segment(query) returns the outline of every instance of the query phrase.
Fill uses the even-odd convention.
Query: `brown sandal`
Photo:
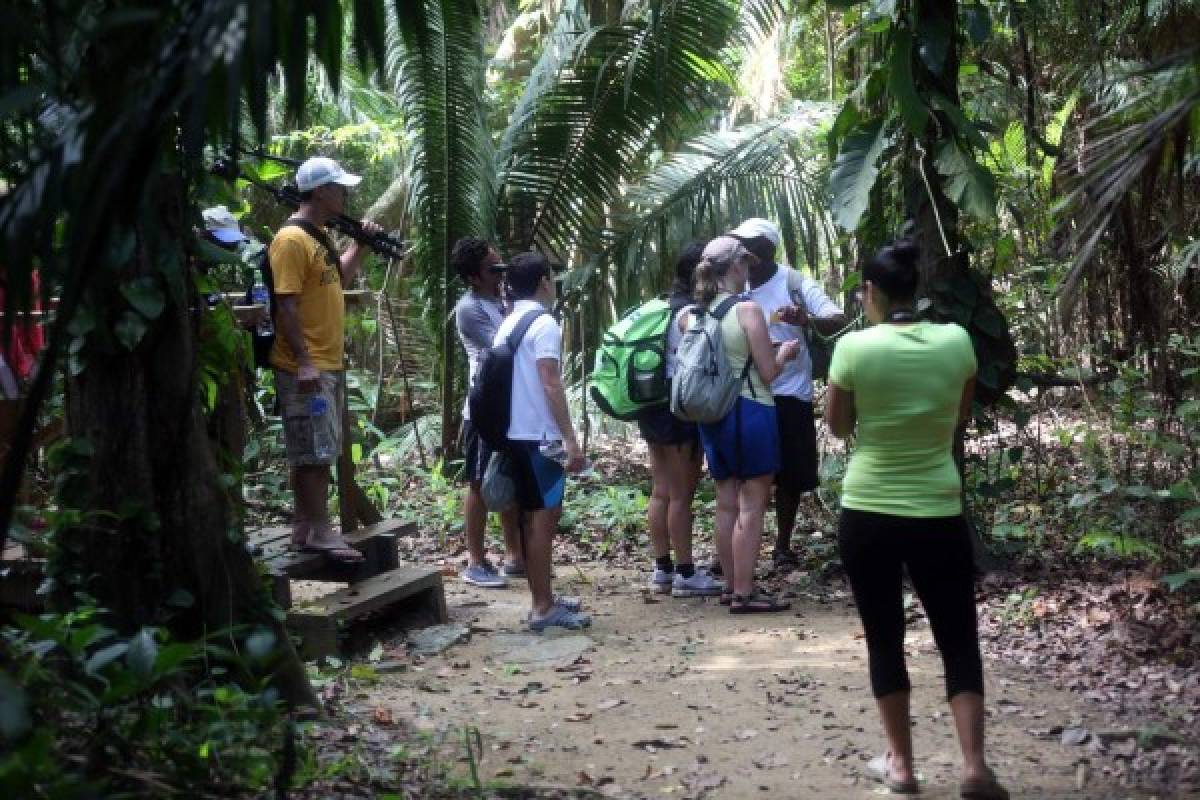
[[[774,613],[788,610],[792,604],[788,601],[782,601],[757,589],[751,595],[733,595],[730,607],[730,614]]]

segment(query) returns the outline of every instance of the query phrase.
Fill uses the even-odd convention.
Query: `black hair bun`
[[[885,250],[900,265],[915,268],[920,254],[920,250],[915,241],[909,238],[903,238],[897,240]]]

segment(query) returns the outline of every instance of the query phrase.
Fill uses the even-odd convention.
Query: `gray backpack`
[[[683,334],[677,350],[677,366],[671,382],[670,407],[672,414],[680,419],[700,423],[718,422],[728,414],[734,405],[751,366],[749,355],[743,369],[739,372],[732,368],[726,356],[720,321],[741,298],[728,297],[711,310],[697,308],[693,310],[692,322]]]

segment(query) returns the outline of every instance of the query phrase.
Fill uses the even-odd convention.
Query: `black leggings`
[[[906,568],[927,615],[944,664],[947,698],[968,690],[983,695],[983,680],[974,597],[973,557],[968,528],[963,517],[913,518],[842,509],[839,527],[839,548],[865,631],[872,689],[876,698],[911,688],[904,657],[905,618],[902,597],[902,566]]]

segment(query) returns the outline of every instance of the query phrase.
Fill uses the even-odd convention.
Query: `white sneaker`
[[[697,568],[692,576],[685,579],[679,572],[675,574],[671,590],[672,597],[719,596],[725,588],[723,582],[715,580],[708,571],[702,568]]]
[[[673,581],[679,578],[678,573],[665,571],[656,567],[654,570],[650,583],[654,593],[667,594],[672,591]]]

